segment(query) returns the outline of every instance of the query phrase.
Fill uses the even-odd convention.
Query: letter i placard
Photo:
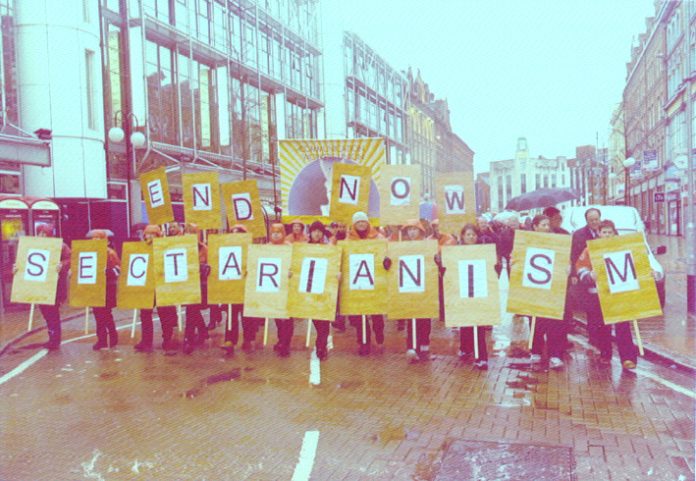
[[[605,324],[611,324],[628,320],[634,320],[663,315],[647,252],[647,246],[643,232],[602,239],[596,239],[588,242],[591,263],[597,274],[597,288]]]
[[[124,242],[122,246],[121,265],[117,295],[117,305],[119,309],[149,309],[153,307],[155,295],[155,282],[153,250],[151,245],[145,242]]]
[[[60,261],[62,245],[62,240],[57,238],[31,237],[27,236],[19,238],[16,262],[17,270],[13,278],[11,297],[11,303],[23,303],[47,305],[55,304],[58,275],[57,267]]]
[[[104,307],[106,298],[106,265],[107,243],[106,239],[99,239],[95,240],[73,240],[71,247],[71,270],[69,298],[69,304],[73,307]]]
[[[288,301],[288,315],[298,318],[306,318],[316,320],[334,320],[336,312],[336,305],[338,289],[338,276],[340,265],[341,250],[338,246],[302,243],[294,243],[293,250],[292,270],[293,275],[290,279],[290,289]]]

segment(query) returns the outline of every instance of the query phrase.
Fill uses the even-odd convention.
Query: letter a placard
[[[387,272],[383,266],[383,261],[387,253],[387,241],[382,239],[376,240],[342,241],[337,244],[344,249],[342,253],[339,310],[341,315],[360,315],[383,314],[387,313],[388,297]]]
[[[495,270],[496,258],[496,246],[491,244],[486,245],[446,246],[442,247],[442,255],[443,265],[446,269],[443,281],[445,308],[445,327],[456,327],[480,325],[496,325],[500,323],[501,317],[500,295],[498,277]]]
[[[27,236],[19,238],[16,262],[17,270],[13,278],[11,297],[11,303],[23,303],[50,305],[55,303],[58,278],[58,266],[60,260],[62,245],[62,240],[57,238],[31,237]]]
[[[252,241],[252,234],[246,233],[237,233],[235,234],[211,234],[208,238],[208,262],[210,266],[210,274],[208,278],[208,302],[212,304],[244,304],[245,276],[247,269],[246,261],[248,247]]]
[[[184,209],[185,219],[187,223],[193,223],[202,229],[219,229],[221,225],[220,193],[219,178],[217,172],[202,172],[204,173],[182,174]]]
[[[446,233],[457,233],[465,223],[476,223],[475,199],[475,193],[473,176],[473,172],[452,172],[448,173],[439,174],[436,179],[436,196],[435,200],[438,207],[439,220],[440,224],[440,231]]]
[[[156,281],[156,302],[158,306],[197,304],[201,302],[201,290],[199,272],[198,240],[196,235],[186,235],[166,238],[156,238],[153,242],[155,277]]]
[[[153,265],[153,247],[145,242],[124,242],[122,246],[121,267],[117,295],[117,305],[119,309],[149,309],[153,307],[155,295],[155,277]]]
[[[256,179],[222,184],[221,189],[226,211],[227,221],[230,227],[236,224],[244,225],[254,238],[266,237],[267,233]]]
[[[518,230],[515,235],[512,257],[515,261],[511,269],[507,311],[511,313],[555,319],[563,319],[568,272],[571,237],[566,235],[534,232]]]
[[[263,245],[253,244],[248,247],[247,263],[248,271],[245,284],[244,309],[244,316],[268,318],[288,318],[287,306],[288,302],[289,283],[288,273],[291,265],[292,245]]]
[[[633,320],[662,315],[659,299],[648,256],[644,234],[639,232],[605,239],[596,239],[588,242],[591,263],[597,274],[597,288],[605,324],[611,324],[628,320]]]
[[[334,320],[335,314],[338,289],[338,278],[341,250],[338,246],[317,244],[293,243],[292,268],[293,275],[290,279],[290,290],[288,302],[288,315],[292,317],[305,318],[316,320]]]
[[[362,211],[368,213],[368,207],[371,181],[370,168],[365,166],[354,164],[335,163],[333,167],[332,180],[332,189],[330,203],[330,219],[350,225],[354,212]]]
[[[388,255],[392,261],[392,266],[388,273],[388,283],[389,299],[387,313],[390,319],[431,318],[437,317],[439,308],[438,283],[438,269],[433,257],[438,253],[437,240],[423,240],[421,241],[409,241],[389,243],[388,248]]]
[[[380,205],[380,224],[385,225],[401,225],[410,219],[419,219],[420,189],[420,167],[416,165],[383,165],[379,181]]]
[[[163,167],[144,173],[140,175],[140,181],[142,196],[144,200],[150,224],[162,224],[174,221],[173,210],[170,195],[167,176],[164,166]]]
[[[104,238],[95,240],[73,240],[71,246],[71,271],[69,297],[69,304],[73,307],[104,307],[106,299],[106,266],[107,242]]]

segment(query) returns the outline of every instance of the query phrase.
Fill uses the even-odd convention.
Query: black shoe
[[[166,351],[169,351],[176,350],[176,344],[170,339],[168,339],[163,341],[161,348]]]
[[[346,327],[345,322],[341,322],[335,321],[331,323],[334,329],[340,332],[344,332],[346,331]]]
[[[206,328],[209,330],[214,330],[217,326],[218,323],[214,321],[210,321],[207,325]]]
[[[370,345],[368,344],[361,344],[359,349],[358,354],[361,356],[366,356],[370,354]]]
[[[99,340],[92,346],[92,350],[97,351],[108,347],[107,342],[105,341]]]
[[[152,352],[153,349],[151,344],[147,344],[141,341],[141,342],[137,344],[134,346],[134,350],[138,352]]]
[[[290,355],[290,347],[288,346],[284,346],[284,345],[280,347],[278,351],[278,355],[281,357],[289,357]]]
[[[242,345],[241,347],[244,352],[249,352],[253,351],[253,346],[251,341],[243,341]]]
[[[382,331],[377,331],[375,334],[375,339],[377,344],[381,344],[380,345],[384,343],[384,332]]]
[[[183,352],[183,353],[188,355],[192,353],[194,351],[194,347],[193,344],[187,341],[185,343],[184,341]]]
[[[280,351],[282,348],[282,344],[279,342],[278,342],[273,346],[273,350],[276,352],[280,352]]]
[[[109,334],[109,347],[112,348],[118,345],[118,335],[117,331],[114,331]]]
[[[326,360],[328,356],[328,352],[326,348],[325,347],[323,348],[317,348],[316,350],[316,354],[319,360],[322,361]]]
[[[54,351],[60,349],[60,341],[48,341],[40,346],[50,351]]]
[[[405,329],[406,321],[404,320],[398,320],[397,323],[397,329],[398,331],[402,331]]]

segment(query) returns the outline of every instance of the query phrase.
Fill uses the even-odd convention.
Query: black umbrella
[[[574,191],[568,188],[543,188],[511,198],[505,207],[509,210],[522,211],[538,208],[543,208],[555,205],[562,202],[578,199],[579,197]]]

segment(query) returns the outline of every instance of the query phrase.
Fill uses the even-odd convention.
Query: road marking
[[[633,372],[650,379],[668,388],[692,398],[696,400],[696,391],[694,391],[667,380],[659,376],[644,370],[644,369],[637,367]],[[591,345],[583,339],[572,335],[567,337],[569,337],[575,342],[590,350],[597,352],[600,352],[596,347]]]
[[[291,481],[308,481],[312,472],[319,436],[319,431],[306,431],[304,437],[303,442],[298,461]]]
[[[309,380],[310,384],[315,385],[319,385],[321,382],[320,361],[316,353],[316,349],[311,351],[310,360],[310,369]]]

